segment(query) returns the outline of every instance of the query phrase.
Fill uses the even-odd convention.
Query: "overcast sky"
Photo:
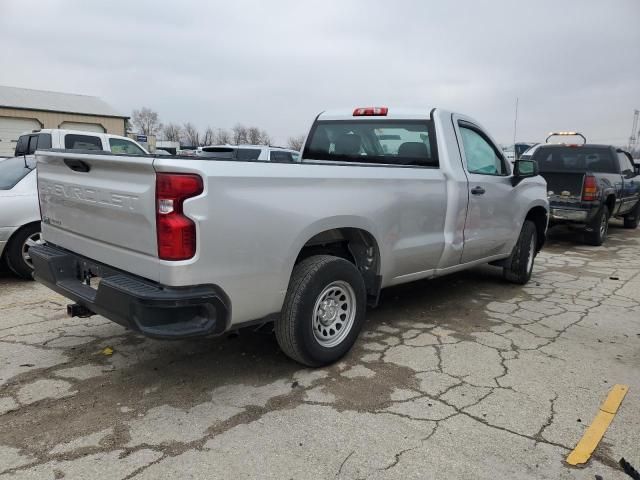
[[[640,108],[640,0],[522,1],[365,0],[173,1],[0,0],[0,84],[100,96],[125,115],[144,105],[157,110],[163,122],[192,122],[201,127],[228,128],[239,122],[264,128],[281,144],[291,135],[305,133],[316,114],[325,109],[372,105],[442,107],[470,115],[483,124],[500,143],[512,142],[515,98],[519,98],[518,141],[541,141],[549,130],[578,129],[592,141],[625,144],[630,134],[634,108]]]

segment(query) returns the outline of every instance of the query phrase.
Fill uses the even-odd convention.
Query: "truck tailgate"
[[[121,251],[127,251],[140,255],[157,257],[157,248],[155,210],[155,174],[152,157],[116,155],[101,153],[73,153],[61,151],[37,152],[38,187],[45,240],[89,257],[92,251],[105,252],[95,259],[113,265],[127,263],[125,258],[104,258],[114,249],[94,248],[103,245],[109,245]]]
[[[547,181],[548,199],[555,205],[560,205],[567,206],[576,204],[581,201],[584,178],[584,173],[578,172],[540,172],[541,176]]]

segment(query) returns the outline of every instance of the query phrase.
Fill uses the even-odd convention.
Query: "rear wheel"
[[[585,232],[585,239],[588,244],[596,246],[600,246],[605,242],[607,237],[610,213],[607,206],[603,205],[600,211],[590,226],[590,231]]]
[[[29,251],[30,247],[42,243],[42,239],[40,223],[27,225],[16,232],[11,239],[7,247],[6,258],[7,264],[11,271],[20,277],[26,279],[32,279],[33,265]]]
[[[347,260],[327,255],[319,255],[307,258],[295,266],[289,285],[281,316],[275,323],[276,337],[281,348],[287,356],[302,364],[313,367],[317,367],[335,362],[348,352],[355,342],[364,322],[366,303],[366,293],[363,279],[357,268]]]
[[[640,200],[634,208],[628,215],[624,217],[624,228],[633,229],[637,228],[640,218]]]
[[[513,283],[520,284],[525,284],[530,280],[537,251],[537,230],[534,221],[526,220],[523,225],[520,235],[517,242],[507,263],[503,268],[503,274],[505,279]]]

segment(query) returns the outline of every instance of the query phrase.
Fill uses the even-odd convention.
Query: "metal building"
[[[17,139],[23,133],[37,129],[48,128],[58,128],[111,133],[119,135],[125,135],[125,123],[128,117],[117,112],[110,106],[98,97],[4,86],[0,86],[0,156],[12,156],[15,149]]]

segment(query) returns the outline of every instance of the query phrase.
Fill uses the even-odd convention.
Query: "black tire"
[[[603,205],[601,209],[592,222],[589,227],[589,231],[585,231],[585,242],[594,246],[601,246],[606,240],[608,232],[608,228],[610,213],[607,206]]]
[[[23,257],[23,247],[28,248],[24,245],[29,239],[40,234],[41,230],[40,223],[34,223],[23,227],[13,234],[6,248],[6,261],[7,265],[12,272],[23,279],[29,280],[33,280],[33,265]]]
[[[535,223],[529,220],[525,220],[520,235],[516,244],[513,249],[511,256],[503,268],[503,275],[506,280],[513,283],[524,285],[530,280],[533,268],[534,260],[537,253],[537,229]]]
[[[640,200],[634,208],[628,215],[624,217],[624,228],[631,229],[636,229],[638,225],[640,217]]]
[[[306,366],[317,367],[333,363],[346,354],[354,344],[365,320],[366,300],[366,292],[363,279],[356,266],[344,259],[327,255],[316,255],[308,258],[295,265],[289,284],[281,316],[275,321],[275,331],[277,340],[284,353],[292,359]],[[342,297],[351,299],[348,305],[353,305],[354,311],[349,308],[343,309],[344,303],[337,306],[325,303],[325,307],[328,311],[326,321],[330,321],[331,313],[334,319],[333,328],[320,323],[322,315],[317,314],[317,304],[324,298],[329,298],[329,302],[343,302]],[[334,345],[329,345],[331,337],[339,342]],[[341,293],[340,287],[344,289],[344,295],[332,297]],[[314,333],[314,325],[318,327],[318,333]],[[327,335],[318,341],[318,336]],[[344,328],[338,325],[341,321]]]

